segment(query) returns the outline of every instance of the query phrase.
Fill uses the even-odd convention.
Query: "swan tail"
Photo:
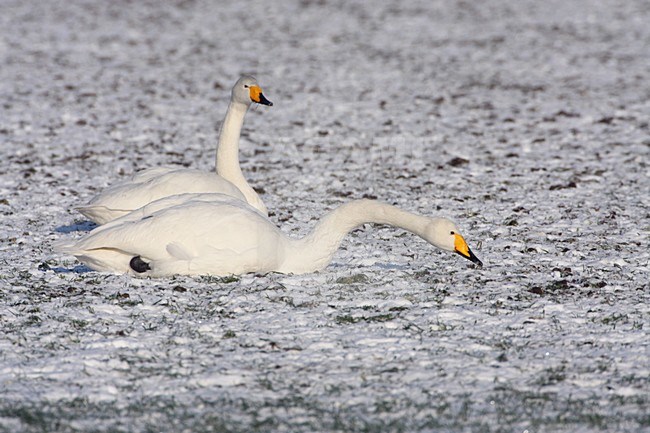
[[[90,268],[97,271],[127,274],[143,275],[146,270],[147,259],[139,256],[136,265],[138,269],[132,267],[132,262],[136,256],[130,253],[121,250],[105,248],[106,249],[100,249],[85,251],[80,251],[74,254],[78,260]]]
[[[58,253],[62,254],[71,255],[75,255],[74,252],[77,251],[76,243],[74,240],[66,239],[59,239],[53,243],[53,250]]]
[[[100,225],[104,224],[129,213],[132,209],[112,209],[105,206],[95,205],[89,205],[77,207],[74,209],[90,220]]]
[[[135,269],[129,265],[135,256],[123,250],[109,248],[85,249],[81,248],[78,243],[73,240],[64,239],[53,242],[53,249],[59,253],[74,256],[82,263],[92,269],[97,271],[119,273],[134,273]]]

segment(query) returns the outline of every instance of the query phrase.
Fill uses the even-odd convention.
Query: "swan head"
[[[431,222],[426,226],[423,238],[432,244],[444,250],[456,253],[471,261],[479,266],[483,265],[481,261],[474,255],[455,223],[448,219],[442,218],[431,219]]]
[[[254,102],[263,105],[271,106],[274,104],[264,96],[261,88],[254,77],[246,75],[240,78],[235,84],[232,90],[232,100],[242,103],[248,106]]]

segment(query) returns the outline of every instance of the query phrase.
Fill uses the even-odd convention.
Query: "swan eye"
[[[450,231],[450,235],[455,235],[455,232],[454,231]]]
[[[245,83],[244,88],[249,88],[249,85],[246,85]]]

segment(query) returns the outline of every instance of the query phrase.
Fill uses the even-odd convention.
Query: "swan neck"
[[[394,206],[371,200],[358,200],[343,205],[324,216],[310,233],[301,239],[293,241],[281,272],[292,273],[303,273],[316,271],[325,268],[330,262],[345,236],[356,227],[366,223],[386,224],[404,229],[422,237],[431,219],[404,211]]]
[[[227,110],[225,118],[220,131],[216,157],[216,170],[217,174],[229,181],[239,189],[245,197],[248,203],[253,204],[257,207],[262,206],[259,196],[248,183],[241,171],[239,157],[239,142],[244,119],[248,106],[239,102],[231,101]]]
[[[222,176],[229,173],[238,171],[241,174],[239,167],[239,142],[241,130],[246,112],[248,107],[243,104],[231,101],[228,107],[225,118],[220,129],[216,158],[216,169],[218,174]]]

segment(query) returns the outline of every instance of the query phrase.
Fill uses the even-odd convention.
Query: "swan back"
[[[80,213],[98,224],[103,224],[125,215],[151,202],[161,198],[184,193],[223,193],[243,201],[245,198],[240,189],[225,179],[212,173],[194,169],[163,170],[153,176],[141,175],[131,180],[108,188],[91,200],[88,205],[77,208]]]

